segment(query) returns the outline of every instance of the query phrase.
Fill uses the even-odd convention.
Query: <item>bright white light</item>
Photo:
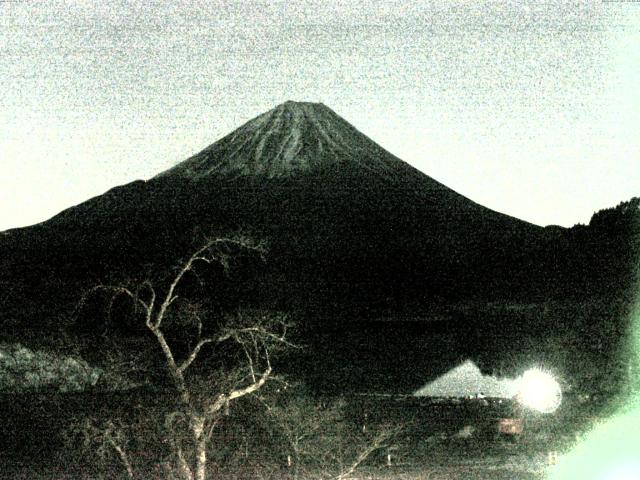
[[[536,368],[526,371],[518,381],[518,399],[525,406],[543,413],[550,413],[554,411],[559,407],[562,398],[562,394],[560,386],[553,376],[548,373]]]

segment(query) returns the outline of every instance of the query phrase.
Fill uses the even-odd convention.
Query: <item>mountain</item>
[[[13,286],[5,301],[5,316],[27,318],[30,324],[55,322],[57,317],[68,315],[83,288],[119,275],[133,279],[151,265],[156,269],[169,268],[206,234],[243,230],[269,243],[268,263],[243,277],[250,292],[248,301],[334,314],[373,316],[389,311],[420,309],[434,301],[531,297],[540,285],[532,280],[539,267],[535,255],[549,236],[545,229],[491,210],[468,199],[393,156],[323,104],[286,102],[250,121],[192,157],[147,181],[138,181],[112,189],[35,226],[5,232],[0,237],[1,281]]]
[[[576,305],[588,305],[597,296],[612,298],[638,275],[631,267],[638,243],[636,224],[637,200],[594,216],[593,226],[543,228],[488,209],[459,194],[392,155],[323,104],[286,102],[250,121],[188,159],[146,181],[137,181],[118,187],[66,210],[39,225],[0,233],[0,327],[4,336],[22,340],[28,330],[40,338],[61,328],[94,328],[106,321],[103,304],[77,318],[73,315],[83,292],[99,283],[163,278],[208,236],[241,231],[269,244],[266,263],[249,258],[236,259],[228,277],[219,272],[194,287],[208,307],[225,310],[243,306],[270,307],[292,312],[308,327],[307,340],[315,342],[315,356],[305,368],[313,383],[338,386],[352,383],[355,376],[360,387],[397,389],[399,384],[415,389],[428,380],[424,372],[443,372],[467,358],[474,358],[481,367],[531,352],[533,343],[548,349],[551,335],[561,336],[554,345],[564,345],[566,332],[589,332],[594,340],[613,311],[608,304],[591,310],[546,312],[549,300],[577,300]],[[611,335],[604,334],[605,340],[588,347],[595,358],[602,358],[600,349]],[[611,233],[610,224],[625,232],[623,241]]]

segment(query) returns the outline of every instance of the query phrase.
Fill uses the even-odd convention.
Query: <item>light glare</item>
[[[521,403],[526,406],[542,413],[550,413],[554,411],[559,407],[562,398],[562,394],[560,386],[553,376],[548,373],[536,368],[526,371],[519,380],[518,396]]]

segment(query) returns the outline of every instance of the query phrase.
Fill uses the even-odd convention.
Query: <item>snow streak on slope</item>
[[[288,101],[257,117],[189,159],[162,173],[158,177],[178,175],[196,178],[210,175],[234,177],[243,176],[258,176],[270,178],[285,177],[296,173],[334,167],[344,163],[356,164],[364,169],[383,174],[402,162],[361,133],[329,108],[321,104]]]

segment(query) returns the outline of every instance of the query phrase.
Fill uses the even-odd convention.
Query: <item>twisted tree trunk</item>
[[[205,418],[202,416],[195,416],[192,420],[192,429],[194,437],[194,443],[196,452],[196,463],[195,480],[205,480],[206,472],[206,462],[207,460],[206,455],[207,437],[204,431]]]

